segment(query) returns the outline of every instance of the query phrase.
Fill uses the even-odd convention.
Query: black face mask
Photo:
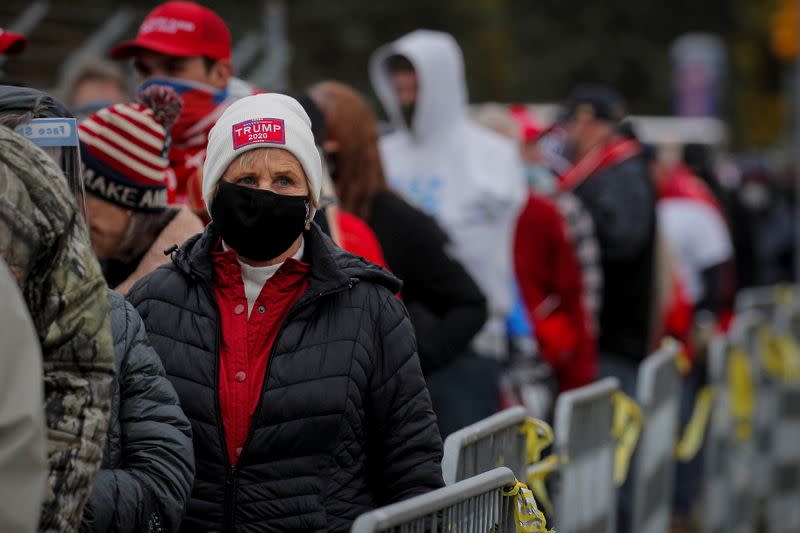
[[[267,261],[275,258],[287,251],[303,231],[309,214],[310,206],[306,196],[296,196],[280,195],[269,191],[250,188],[236,185],[222,181],[211,207],[211,216],[225,243],[242,257],[256,261]]]
[[[416,102],[412,102],[412,103],[401,105],[401,113],[406,125],[409,129],[413,129],[413,122],[416,109]]]

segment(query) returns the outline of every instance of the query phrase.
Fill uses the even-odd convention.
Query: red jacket
[[[593,380],[597,371],[596,352],[596,340],[591,333],[587,311],[583,298],[581,270],[565,228],[563,220],[555,205],[548,199],[532,194],[518,220],[514,245],[514,263],[523,300],[528,309],[543,356],[554,367],[561,391],[585,385]]]
[[[221,335],[219,347],[219,404],[231,464],[235,466],[248,435],[252,416],[258,404],[268,368],[270,354],[284,318],[294,304],[307,289],[309,265],[291,258],[265,283],[248,319],[248,304],[245,293],[241,270],[234,250],[212,252],[215,281],[215,294],[220,313]]]

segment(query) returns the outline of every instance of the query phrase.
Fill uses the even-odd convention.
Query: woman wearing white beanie
[[[193,237],[172,254],[172,263],[148,276],[131,289],[129,297],[144,318],[152,344],[160,354],[193,428],[197,476],[182,529],[189,531],[348,531],[353,520],[363,511],[441,487],[441,442],[416,351],[416,343],[406,310],[395,296],[401,283],[384,270],[338,248],[311,222],[319,199],[322,172],[308,117],[296,100],[280,94],[262,94],[241,99],[228,108],[210,132],[202,190],[213,221],[203,234]]]

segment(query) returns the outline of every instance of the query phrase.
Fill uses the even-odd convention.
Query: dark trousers
[[[447,366],[428,376],[427,381],[433,407],[438,419],[439,428],[443,439],[455,431],[496,413],[499,407],[498,383],[505,366],[497,360],[483,357],[470,353],[460,357]]]
[[[696,501],[699,494],[702,479],[703,463],[703,449],[701,448],[697,455],[687,463],[678,462],[676,468],[676,474],[673,497],[673,511],[675,516],[685,519],[691,518],[692,503]],[[680,427],[685,428],[691,417],[698,392],[707,382],[706,369],[701,365],[695,365],[692,371],[684,380],[682,386],[682,394],[680,410]]]

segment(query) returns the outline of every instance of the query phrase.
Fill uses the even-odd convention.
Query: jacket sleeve
[[[369,437],[368,468],[375,476],[373,481],[378,505],[385,505],[444,486],[441,471],[442,443],[426,384],[420,368],[414,335],[409,319],[401,302],[387,292],[376,326],[376,353],[366,400],[367,429]]]
[[[165,375],[160,359],[147,340],[141,318],[129,303],[125,302],[126,331],[124,341],[121,345],[125,351],[119,371],[120,407],[119,418],[121,433],[123,461],[119,468],[100,470],[84,516],[82,531],[119,532],[177,531],[192,487],[195,469],[190,424],[179,405],[177,394]]]
[[[408,224],[415,230],[405,233],[404,241],[408,243],[400,257],[403,263],[402,270],[409,315],[416,334],[420,363],[426,375],[448,364],[466,351],[471,341],[485,323],[487,316],[486,299],[478,286],[462,265],[447,253],[449,242],[445,234],[431,218],[419,212],[420,219],[417,224]]]
[[[3,304],[0,308],[0,473],[0,531],[12,531],[22,533],[31,533],[38,530],[41,497],[45,484],[47,469],[45,450],[45,433],[42,376],[42,353],[27,308],[16,283],[11,277],[4,261],[0,258],[0,294]]]
[[[52,263],[48,299],[42,315],[53,314],[53,319],[44,333],[42,343],[49,474],[42,506],[40,530],[73,531],[79,527],[84,507],[100,464],[108,426],[114,362],[105,283],[82,224],[76,224],[64,248]]]

